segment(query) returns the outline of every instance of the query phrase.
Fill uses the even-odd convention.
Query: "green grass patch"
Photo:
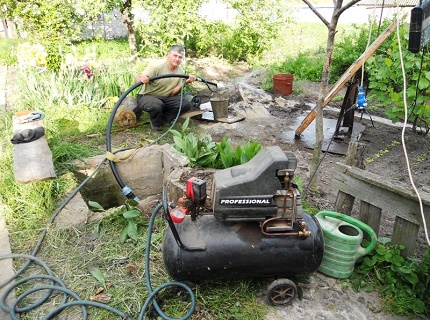
[[[105,61],[110,61],[121,60],[125,58],[130,56],[130,49],[127,38],[120,38],[122,39],[106,40],[87,40],[79,42],[75,44],[76,49],[75,54],[81,58],[86,57],[89,59],[93,59]]]
[[[19,43],[23,41],[16,39],[0,38],[0,65],[6,65],[8,66],[16,64],[17,60],[16,53],[16,49]]]

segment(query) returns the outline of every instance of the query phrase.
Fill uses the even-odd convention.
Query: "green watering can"
[[[348,278],[353,272],[356,261],[360,258],[368,254],[374,247],[377,241],[377,236],[373,229],[366,224],[348,215],[330,211],[321,211],[315,216],[319,222],[324,236],[324,250],[322,262],[317,270],[331,277],[342,279]],[[367,233],[370,237],[370,244],[365,248],[361,245],[363,238],[363,231]]]

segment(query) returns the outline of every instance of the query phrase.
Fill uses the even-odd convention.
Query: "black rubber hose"
[[[106,133],[106,149],[108,152],[112,152],[111,143],[111,133],[112,125],[114,120],[115,114],[117,110],[123,101],[128,95],[131,92],[142,85],[142,82],[138,82],[133,85],[122,94],[114,106],[110,115],[108,122]],[[139,202],[139,199],[132,191],[124,182],[118,172],[115,162],[109,159],[109,164],[113,174],[117,182],[121,188],[124,195],[129,199],[133,199]],[[188,79],[189,75],[175,74],[166,74],[161,76],[150,77],[148,81],[152,81],[165,78],[179,78]],[[211,91],[217,91],[210,89],[209,84],[217,87],[217,83],[211,82],[197,76],[195,80],[205,83]]]

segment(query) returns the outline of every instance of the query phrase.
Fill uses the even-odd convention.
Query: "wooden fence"
[[[382,177],[368,171],[346,165],[341,163],[337,163],[335,169],[331,182],[332,186],[339,191],[338,192],[334,211],[350,215],[355,201],[360,200],[359,211],[359,220],[369,225],[378,234],[379,232],[382,214],[387,213],[395,216],[394,226],[392,232],[391,243],[396,245],[401,244],[407,247],[402,253],[403,256],[408,256],[413,254],[415,249],[419,228],[423,223],[418,198],[413,190],[388,182]],[[430,193],[420,193],[426,224],[430,226]]]

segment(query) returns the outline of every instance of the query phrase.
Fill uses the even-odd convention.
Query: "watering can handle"
[[[377,236],[374,230],[369,226],[361,221],[347,215],[331,211],[322,211],[318,213],[318,217],[324,218],[327,216],[341,220],[351,224],[359,228],[367,233],[370,237],[370,241],[369,245],[365,248],[363,248],[365,252],[360,252],[360,256],[363,256],[368,254],[375,246],[377,242]]]

